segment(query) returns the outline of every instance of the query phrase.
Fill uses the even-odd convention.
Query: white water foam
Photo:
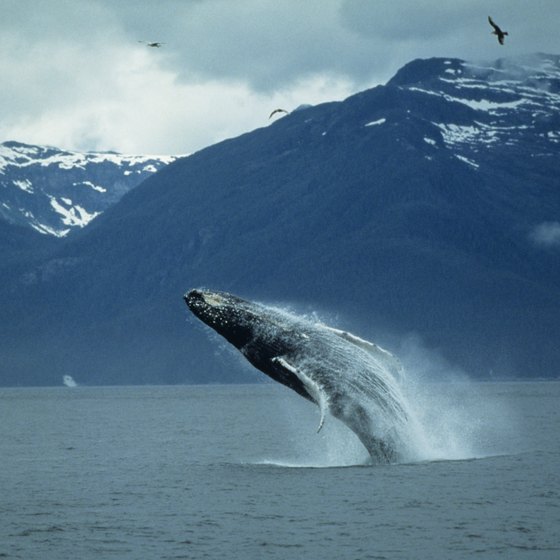
[[[73,377],[69,375],[64,375],[63,378],[63,384],[64,386],[72,388],[77,387],[77,384]]]
[[[261,465],[288,468],[332,468],[351,467],[371,465],[371,458],[356,436],[349,429],[336,419],[329,416],[323,429],[320,434],[314,433],[314,424],[292,414],[300,407],[289,406],[285,408],[286,416],[293,418],[300,418],[304,423],[294,421],[289,428],[291,450],[284,449],[282,454],[267,457],[257,461],[256,464]],[[306,407],[310,408],[309,403],[303,403]],[[309,423],[309,430],[305,429]]]
[[[470,381],[465,373],[446,362],[437,352],[427,349],[418,337],[409,337],[402,343],[399,354],[405,364],[404,373],[394,367],[394,362],[378,360],[373,370],[360,348],[356,348],[356,358],[350,362],[352,369],[369,368],[367,375],[372,377],[373,383],[364,383],[361,378],[356,386],[355,400],[365,406],[377,408],[371,415],[376,421],[375,433],[389,433],[397,452],[396,462],[403,463],[449,460],[464,460],[498,455],[512,451],[499,448],[500,434],[513,428],[512,414],[503,403],[490,402],[480,391],[480,386]],[[368,453],[355,434],[341,422],[328,414],[320,435],[313,434],[316,420],[311,421],[293,409],[286,412],[290,419],[294,457],[268,458],[260,463],[277,466],[310,468],[360,466],[371,463]],[[363,393],[363,389],[375,388],[377,380],[390,380],[395,383],[380,383],[379,392],[389,391],[378,399]],[[357,376],[355,372],[348,372],[350,377]],[[311,411],[309,403],[301,403]],[[309,434],[304,428],[309,423]]]
[[[519,429],[514,415],[506,402],[493,399],[483,390],[484,386],[473,381],[465,372],[449,363],[437,352],[426,347],[420,337],[411,335],[402,342],[399,354],[403,361],[407,375],[400,386],[413,413],[414,423],[410,425],[409,435],[413,452],[410,459],[422,461],[443,460],[461,460],[493,456],[516,451],[504,449],[501,445],[505,433]]]

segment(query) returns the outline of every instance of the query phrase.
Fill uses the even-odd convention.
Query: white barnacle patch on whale
[[[203,299],[206,304],[212,307],[216,307],[224,305],[226,302],[225,298],[219,294],[215,293],[203,293],[201,294]]]

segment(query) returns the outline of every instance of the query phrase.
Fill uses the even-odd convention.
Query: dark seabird
[[[139,41],[137,42],[144,43],[149,47],[155,48],[159,48],[166,43],[160,42],[153,42]]]
[[[273,110],[269,116],[269,120],[274,114],[282,112],[286,114],[290,114],[289,113],[288,111],[284,109],[279,108],[274,110]]]
[[[496,25],[490,16],[488,16],[488,20],[490,24],[493,28],[494,29],[491,33],[496,35],[501,46],[502,44],[503,46],[505,36],[508,35],[508,31],[502,31],[498,25]]]

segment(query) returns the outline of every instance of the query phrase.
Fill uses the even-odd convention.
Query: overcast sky
[[[418,57],[457,57],[473,61],[490,61],[500,57],[537,52],[560,54],[560,0],[0,0],[0,141],[15,140],[81,150],[107,150],[143,154],[183,154],[270,123],[268,115],[276,107],[291,109],[303,104],[337,100],[387,81],[405,63]],[[509,35],[504,46],[499,46],[486,19],[489,14]],[[164,41],[162,48],[150,48],[138,41]]]

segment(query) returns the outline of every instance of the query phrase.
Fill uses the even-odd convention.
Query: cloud
[[[560,247],[560,222],[543,222],[535,227],[530,234],[530,238],[536,245],[547,248],[556,247]]]
[[[26,111],[14,111],[0,123],[0,135],[6,138],[83,150],[113,150],[131,153],[189,153],[221,140],[270,123],[267,115],[278,105],[290,110],[303,103],[313,104],[333,99],[341,99],[352,93],[352,85],[340,78],[323,75],[310,76],[275,92],[266,93],[252,90],[242,81],[209,79],[191,83],[182,82],[174,71],[159,66],[147,48],[131,46],[101,49],[94,55],[70,49],[53,53],[53,59],[62,66],[78,68],[91,64],[96,66],[96,78],[77,70],[66,88],[58,91],[53,82],[64,78],[59,75],[47,79],[48,69],[44,69],[43,87],[33,88],[18,99]]]
[[[37,21],[25,20],[17,30],[2,37],[2,52],[14,52],[12,58],[0,57],[0,69],[5,85],[0,92],[0,104],[4,109],[4,117],[0,122],[0,139],[11,139],[81,150],[113,150],[132,153],[189,153],[216,142],[268,124],[268,114],[278,105],[290,110],[303,103],[313,104],[343,98],[354,92],[355,84],[333,72],[302,73],[270,89],[255,88],[240,72],[210,71],[189,71],[175,60],[181,55],[168,47],[174,40],[160,33],[150,34],[137,22],[137,31],[123,30],[119,16],[126,13],[126,3],[117,3],[122,14],[104,7],[101,1],[90,11],[70,10],[64,21],[53,21],[46,33],[35,36]],[[138,40],[165,40],[166,45],[160,49],[150,49]],[[180,3],[183,10],[196,7],[196,2]],[[206,7],[220,2],[198,2]],[[87,32],[88,25],[97,30],[95,34]],[[69,36],[63,29],[67,26],[73,31]],[[84,15],[89,21],[87,26],[83,19]],[[81,7],[81,2],[71,4]]]
[[[0,24],[0,73],[3,83],[0,93],[0,139],[52,144],[75,149],[110,149],[146,153],[185,153],[266,124],[269,112],[278,105],[290,109],[301,104],[336,100],[386,81],[405,63],[417,57],[456,56],[471,60],[491,60],[500,56],[557,49],[555,23],[560,17],[560,3],[554,0],[527,3],[520,0],[496,0],[492,4],[492,17],[511,32],[506,51],[492,39],[486,18],[487,3],[480,0],[460,0],[456,2],[393,0],[374,2],[367,0],[235,0],[48,0],[3,0]],[[164,41],[162,49],[151,49],[137,41]]]

